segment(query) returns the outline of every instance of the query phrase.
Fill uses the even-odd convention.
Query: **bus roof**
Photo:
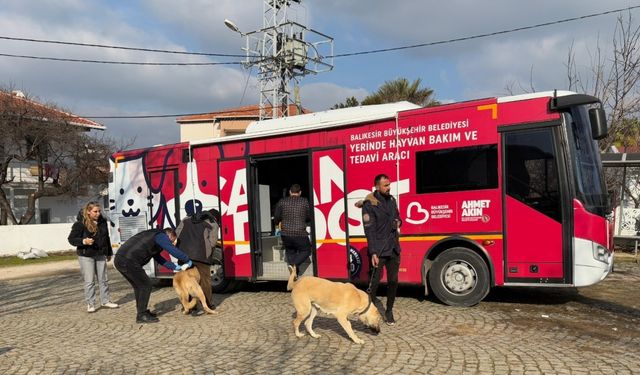
[[[393,103],[353,107],[329,110],[294,116],[251,122],[247,128],[244,134],[191,141],[189,145],[199,145],[226,142],[301,132],[383,120],[396,118],[399,112],[408,111],[423,108],[415,104],[405,101]],[[505,103],[547,97],[551,98],[555,96],[559,97],[576,94],[574,92],[563,90],[554,90],[494,98],[499,103]],[[443,104],[445,107],[449,104]]]
[[[529,93],[517,95],[496,98],[498,103],[502,103],[518,101],[546,97],[554,97],[554,95],[558,97],[571,95],[576,94],[575,92],[563,90],[558,90],[554,91],[548,91]]]
[[[245,134],[194,141],[189,144],[194,145],[225,142],[237,140],[245,139],[322,129],[347,125],[377,121],[388,119],[395,119],[398,112],[422,107],[406,101],[396,102],[396,103],[362,106],[330,110],[288,117],[253,122],[249,124]]]

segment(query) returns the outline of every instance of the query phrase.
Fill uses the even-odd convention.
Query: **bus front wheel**
[[[429,271],[428,278],[429,284],[436,297],[442,302],[448,305],[455,306],[472,306],[477,304],[489,293],[490,283],[489,271],[486,263],[480,255],[466,248],[458,247],[448,250],[437,256]]]

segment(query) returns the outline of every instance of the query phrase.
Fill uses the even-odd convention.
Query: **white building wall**
[[[67,239],[73,223],[63,223],[61,224],[46,224],[22,225],[0,226],[0,238],[3,238],[0,242],[0,256],[13,256],[22,251],[28,251],[32,248],[44,249],[47,253],[71,250],[75,248],[68,243]]]

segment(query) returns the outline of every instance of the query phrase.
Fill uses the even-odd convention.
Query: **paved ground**
[[[397,308],[398,325],[384,328],[379,336],[372,335],[359,323],[353,322],[357,334],[366,341],[364,345],[353,344],[334,320],[322,315],[316,319],[316,332],[322,335],[321,339],[295,338],[291,326],[293,308],[281,282],[252,285],[235,294],[214,296],[220,315],[192,317],[181,314],[172,288],[157,288],[152,295],[151,306],[160,312],[160,324],[140,325],[134,323],[135,308],[130,287],[113,269],[110,273],[113,299],[122,305],[118,310],[99,309],[95,314],[87,314],[82,300],[81,279],[78,273],[0,281],[0,374],[78,373],[131,373],[310,374],[474,373],[523,374],[552,373],[629,374],[640,373],[640,266],[634,263],[617,264],[617,271],[604,282],[592,287],[580,289],[503,289],[492,292],[486,301],[473,308],[455,308],[444,306],[430,299],[420,300],[417,288],[402,288]]]

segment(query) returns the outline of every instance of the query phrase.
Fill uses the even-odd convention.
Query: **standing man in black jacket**
[[[368,252],[371,258],[371,263],[374,268],[380,268],[373,270],[375,274],[371,286],[371,297],[375,298],[378,286],[381,278],[382,268],[386,268],[387,278],[387,296],[385,317],[387,324],[391,325],[395,324],[393,310],[398,282],[398,275],[400,263],[400,246],[398,229],[402,223],[395,198],[390,193],[390,181],[388,175],[380,174],[374,178],[375,191],[367,196],[362,204],[363,225],[368,245]]]
[[[202,288],[207,304],[210,309],[215,309],[212,300],[211,269],[213,254],[218,239],[219,217],[218,210],[212,209],[207,211],[196,213],[183,219],[176,229],[176,233],[178,237],[178,242],[181,250],[185,252],[193,262],[200,275],[200,287]]]

